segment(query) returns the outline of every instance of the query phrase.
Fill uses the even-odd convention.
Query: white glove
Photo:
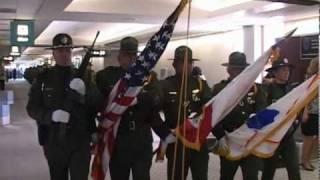
[[[63,110],[55,110],[52,114],[52,121],[56,122],[67,123],[69,122],[70,114],[67,112]]]
[[[159,148],[157,151],[156,162],[163,162],[164,160],[164,158],[168,144],[170,144],[176,142],[176,138],[174,134],[172,133],[170,133],[165,139],[163,142],[162,140]]]
[[[168,145],[172,143],[176,142],[176,136],[174,134],[170,133],[165,139],[166,140],[162,141],[161,146],[161,151],[164,152],[165,152]]]
[[[169,144],[176,142],[176,136],[173,134],[171,133],[165,138],[164,143]]]
[[[83,80],[79,78],[76,78],[72,79],[69,85],[69,87],[77,92],[82,95],[86,95],[85,94],[86,89],[85,84]]]
[[[94,133],[92,133],[91,136],[91,141],[93,144],[97,144],[99,139],[98,140],[99,136],[98,138],[98,133],[96,132]]]

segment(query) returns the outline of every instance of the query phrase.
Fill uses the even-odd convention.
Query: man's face
[[[174,68],[176,72],[176,74],[181,75],[182,75],[184,67],[184,61],[180,60],[174,60],[173,65]],[[189,75],[191,74],[193,66],[193,61],[187,61],[187,72],[185,72]]]
[[[230,78],[232,79],[239,75],[245,68],[246,67],[235,67],[229,66],[227,67],[227,71],[228,73]]]
[[[137,57],[137,54],[135,53],[121,52],[120,50],[118,57],[118,61],[120,65],[124,70],[128,70],[128,69],[132,63],[134,63]]]
[[[275,77],[275,80],[281,82],[287,82],[289,80],[290,72],[290,68],[287,66],[282,66],[284,67],[280,67],[274,70],[273,73]]]
[[[56,62],[56,64],[57,64],[61,66],[69,66],[72,64],[71,60],[72,54],[72,49],[70,48],[57,48],[53,50],[53,55]]]

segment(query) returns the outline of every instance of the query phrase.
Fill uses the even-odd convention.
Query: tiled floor
[[[21,81],[8,84],[8,89],[13,89],[15,93],[15,103],[12,107],[11,116],[11,125],[3,127],[0,126],[0,180],[49,180],[48,170],[41,148],[37,144],[35,124],[34,121],[30,119],[25,111],[25,104],[27,99],[28,85],[24,82]],[[161,163],[153,163],[151,171],[151,180],[164,180],[166,176],[166,162]],[[217,156],[210,154],[209,175],[209,180],[217,180],[219,176],[219,160]],[[319,171],[309,172],[301,170],[302,180],[318,180]],[[287,180],[286,170],[282,169],[277,170],[275,180]],[[240,170],[238,170],[235,180],[242,180]],[[190,175],[187,179],[191,179]],[[314,164],[317,165],[316,161]]]

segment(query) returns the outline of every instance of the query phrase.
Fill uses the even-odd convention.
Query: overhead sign
[[[21,54],[20,47],[18,46],[11,46],[11,49],[10,56],[20,56]]]
[[[11,21],[10,28],[11,45],[22,46],[30,46],[34,45],[34,21],[32,20],[13,20],[15,21]]]
[[[301,37],[301,58],[302,60],[306,60],[314,58],[318,56],[319,50],[319,37],[318,35],[314,35],[312,36],[305,36]]]

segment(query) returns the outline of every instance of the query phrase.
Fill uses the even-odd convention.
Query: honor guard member
[[[136,180],[150,180],[150,170],[152,162],[153,152],[152,144],[153,140],[151,129],[154,122],[152,119],[154,115],[152,114],[159,111],[160,100],[159,89],[155,78],[149,78],[139,95],[137,96],[138,104],[128,108],[121,117],[120,125],[117,132],[117,136],[112,156],[109,164],[111,179],[114,180],[128,180],[130,175],[130,171],[132,171],[133,179]],[[119,67],[110,66],[96,73],[96,83],[101,92],[107,98],[110,92],[117,82],[125,73],[131,64],[136,60],[138,51],[138,41],[132,37],[124,37],[120,43],[120,49],[118,57]]]
[[[73,46],[71,37],[67,34],[57,34],[53,39],[53,44],[51,48],[53,51],[53,56],[56,63],[54,67],[42,71],[34,80],[29,94],[29,98],[26,109],[30,117],[36,120],[38,127],[39,144],[43,146],[44,153],[49,166],[51,180],[68,180],[70,175],[71,180],[88,180],[89,166],[91,157],[90,152],[90,147],[91,135],[95,130],[95,123],[94,119],[96,111],[95,106],[101,97],[98,97],[99,91],[90,84],[78,78],[73,78],[76,70],[73,68],[71,60]],[[67,96],[72,94],[72,98],[67,101]],[[66,111],[66,104],[72,104],[68,107]]]
[[[260,110],[266,107],[266,98],[262,88],[260,84],[254,84],[247,94],[245,95],[237,106],[220,122],[213,128],[212,132],[216,137],[219,141],[220,145],[218,146],[227,146],[223,141],[222,137],[226,135],[227,132],[231,132],[235,130],[245,123],[251,114],[255,113]],[[220,180],[233,180],[236,172],[239,166],[241,167],[243,178],[245,180],[258,180],[259,160],[258,158],[252,155],[246,157],[239,160],[230,160],[225,158],[223,154],[220,154]],[[249,65],[246,60],[245,54],[240,52],[234,52],[229,55],[229,59],[228,63],[221,64],[227,67],[227,71],[230,77],[226,80],[222,80],[220,83],[213,85],[213,95],[217,94],[222,90]]]
[[[175,129],[178,125],[178,114],[181,110],[180,122],[180,126],[184,121],[183,117],[187,117],[192,113],[201,111],[202,106],[211,98],[211,91],[207,83],[198,76],[192,76],[191,71],[192,73],[193,64],[197,59],[192,59],[192,50],[186,46],[181,46],[175,49],[173,64],[176,74],[161,81],[162,94],[162,108],[165,118],[165,125],[171,129]],[[177,140],[177,148],[176,159],[175,156],[175,143],[169,144],[167,148],[166,155],[168,160],[167,169],[167,174],[168,180],[177,180],[186,179],[190,167],[193,180],[204,180],[208,179],[208,163],[209,155],[206,146],[202,147],[200,151],[193,150],[184,146],[181,141]],[[187,98],[186,102],[181,103],[181,108],[179,105],[180,90],[182,81],[182,76],[184,69],[184,62],[186,51],[188,55],[186,72],[187,74],[187,85],[188,85],[186,94]],[[183,114],[184,105],[187,109],[187,114]],[[185,155],[183,158],[183,147],[185,150]]]
[[[149,180],[153,153],[151,126],[159,137],[167,142],[167,137],[173,136],[169,129],[164,128],[164,124],[160,118],[153,119],[158,116],[160,101],[160,90],[157,90],[157,83],[150,82],[145,84],[142,90],[136,97],[137,103],[127,108],[121,116],[113,151],[109,166],[112,180],[128,180],[131,171],[134,180]],[[145,71],[141,74],[145,76],[145,72],[149,70],[148,66],[159,59],[169,41],[178,17],[190,0],[181,0],[177,7],[166,20],[159,30],[151,37],[146,46],[139,56],[137,56],[138,48],[138,41],[132,37],[126,37],[121,40],[118,61],[121,67],[108,67],[96,74],[96,83],[106,98],[117,82],[121,78],[129,71],[136,71],[135,75],[139,76],[141,71]],[[133,81],[126,81],[130,83]]]
[[[285,168],[286,167],[289,180],[301,180],[300,173],[299,164],[298,153],[296,145],[293,134],[299,124],[295,122],[285,135],[281,141],[279,146],[276,151],[272,157],[264,160],[264,167],[262,176],[262,180],[272,180],[274,176],[276,169],[279,164],[279,161],[284,163]],[[288,83],[290,75],[291,69],[294,65],[289,64],[287,58],[280,58],[273,62],[271,68],[265,70],[273,75],[273,82],[265,85],[265,90],[267,94],[267,98],[268,104],[272,104],[285,95],[298,84],[290,84]]]

